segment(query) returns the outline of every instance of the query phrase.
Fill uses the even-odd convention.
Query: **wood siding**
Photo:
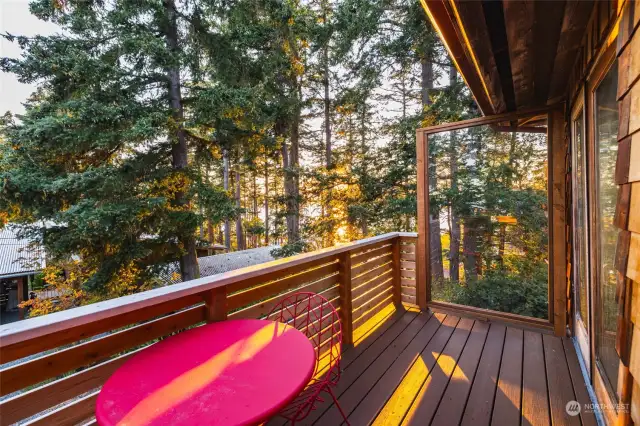
[[[630,416],[635,424],[640,424],[640,342],[640,244],[640,55],[640,1],[631,1],[627,0],[622,9],[622,15],[619,23],[617,43],[618,66],[619,142],[618,156],[616,164],[616,182],[619,186],[615,225],[620,229],[616,259],[617,263],[619,308],[617,346],[622,362],[618,387],[623,403],[630,403]],[[620,420],[628,422],[623,416]]]

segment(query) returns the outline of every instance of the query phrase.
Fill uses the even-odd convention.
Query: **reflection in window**
[[[548,255],[547,138],[543,127],[539,133],[496,132],[488,125],[428,135],[429,158],[431,294],[432,300],[450,302],[470,306],[542,318],[548,318]]]
[[[618,109],[616,100],[618,67],[614,65],[596,90],[595,95],[595,127],[596,159],[596,176],[597,228],[599,252],[598,303],[597,312],[601,313],[596,332],[596,342],[597,358],[604,370],[613,389],[616,389],[619,364],[619,360],[615,348],[617,307],[615,299],[616,279],[614,262],[618,232],[613,222],[617,197],[617,187],[614,178],[617,151]]]
[[[573,124],[574,129],[573,134],[573,179],[573,197],[574,261],[574,284],[577,290],[575,295],[578,316],[587,331],[588,329],[588,298],[587,294],[588,284],[588,277],[587,273],[588,269],[587,226],[586,209],[587,204],[586,191],[586,181],[582,110]]]

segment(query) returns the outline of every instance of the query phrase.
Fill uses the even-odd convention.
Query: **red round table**
[[[126,361],[105,383],[97,399],[96,418],[99,425],[181,424],[190,425],[250,425],[265,421],[277,413],[296,397],[309,381],[315,369],[315,352],[307,337],[298,330],[280,323],[261,320],[231,320],[206,325],[177,334],[147,348]]]

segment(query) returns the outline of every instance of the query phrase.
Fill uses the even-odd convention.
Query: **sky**
[[[39,20],[29,12],[29,0],[0,0],[0,34],[7,33],[15,35],[33,36],[37,34],[48,35],[55,33],[58,29],[57,25]],[[7,111],[20,114],[24,112],[23,103],[35,89],[35,85],[19,83],[14,75],[0,72],[0,116]],[[0,37],[0,57],[20,57],[20,49],[17,43],[11,43]]]

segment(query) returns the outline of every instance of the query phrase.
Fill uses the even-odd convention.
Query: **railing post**
[[[353,344],[353,332],[352,309],[351,266],[351,254],[349,250],[339,255],[339,285],[340,303],[341,307],[340,311],[340,315],[343,337],[343,343],[347,345]]]
[[[393,275],[393,301],[397,308],[398,307],[402,306],[401,291],[401,267],[400,269],[401,256],[400,251],[401,247],[401,239],[399,236],[394,239],[392,243],[393,263],[393,267],[392,271]]]
[[[227,297],[226,286],[220,286],[222,287],[215,288],[204,293],[204,298],[206,309],[206,322],[210,323],[219,321],[223,321],[227,319]]]
[[[418,129],[416,135],[417,175],[417,207],[418,239],[416,245],[416,303],[421,310],[426,310],[431,293],[429,277],[430,258],[429,239],[429,209],[428,152],[428,141],[423,129]]]

